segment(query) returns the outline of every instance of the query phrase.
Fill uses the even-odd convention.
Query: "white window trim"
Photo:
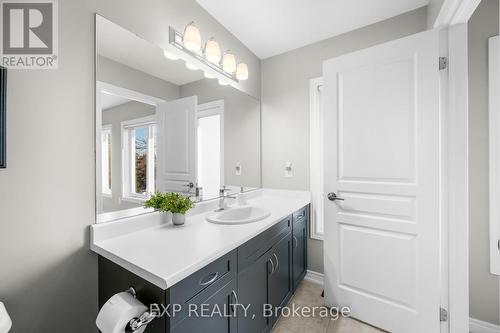
[[[310,98],[310,180],[311,202],[311,209],[310,236],[312,239],[323,240],[324,235],[318,226],[320,222],[324,227],[324,216],[323,212],[324,198],[323,163],[323,109],[319,100],[319,93],[323,86],[323,77],[311,79],[309,84]]]
[[[101,154],[102,152],[101,161],[101,165],[102,179],[101,186],[102,196],[104,197],[111,198],[112,196],[112,184],[110,189],[105,189],[105,183],[106,185],[109,181],[108,174],[110,173],[103,172],[106,158],[112,158],[112,156],[108,156],[107,157],[108,153],[104,146],[104,142],[102,141],[104,137],[103,134],[106,132],[110,134],[111,137],[112,135],[112,125],[110,124],[108,125],[103,125],[101,131]],[[106,163],[107,164],[109,165],[109,163]]]
[[[134,179],[133,168],[131,168],[131,161],[135,153],[134,147],[129,144],[134,141],[130,136],[131,134],[130,128],[142,126],[147,126],[156,124],[156,116],[148,116],[140,118],[121,122],[122,159],[122,200],[130,202],[141,203],[149,198],[149,194],[143,195],[135,193],[133,187],[135,186],[132,180]],[[147,188],[146,193],[155,193],[154,168],[154,154],[148,154]],[[154,143],[151,126],[149,129],[148,142],[148,152],[154,151]]]
[[[220,137],[221,143],[220,152],[221,156],[220,167],[220,177],[221,185],[225,183],[224,154],[224,141],[225,143],[224,136],[224,100],[215,100],[215,101],[199,104],[197,108],[197,120],[201,118],[217,115],[221,116],[220,117]]]

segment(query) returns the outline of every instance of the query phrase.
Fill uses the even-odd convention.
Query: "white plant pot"
[[[172,220],[174,225],[183,225],[185,222],[185,214],[177,213],[173,213],[173,217]]]
[[[170,212],[160,212],[162,220],[163,223],[166,224],[172,222],[172,213]]]

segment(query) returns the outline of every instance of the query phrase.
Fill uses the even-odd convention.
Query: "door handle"
[[[331,192],[327,194],[327,198],[331,201],[343,201],[346,199],[337,196],[336,193],[332,192]]]
[[[297,248],[298,245],[298,241],[296,236],[293,236],[293,248]]]

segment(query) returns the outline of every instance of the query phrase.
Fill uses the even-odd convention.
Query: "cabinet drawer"
[[[170,290],[170,301],[174,304],[183,304],[187,302],[195,296],[228,274],[232,278],[236,278],[236,262],[237,258],[235,249],[229,253],[209,264],[173,286]]]
[[[254,262],[271,248],[287,233],[291,231],[292,225],[292,216],[290,215],[259,235],[253,238],[238,248],[238,271],[240,272]]]
[[[307,218],[307,206],[293,213],[293,223],[295,224],[306,220]]]
[[[232,277],[227,274],[215,282],[209,287],[205,289],[186,303],[182,304],[182,309],[170,320],[171,333],[195,333],[210,332],[225,333],[236,332],[236,318],[233,307],[237,300],[237,288],[236,277]],[[210,316],[213,310],[220,310],[224,316],[216,315]]]

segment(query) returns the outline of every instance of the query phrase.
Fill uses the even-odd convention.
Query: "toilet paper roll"
[[[112,296],[103,306],[99,312],[96,321],[97,326],[102,333],[125,333],[125,329],[131,319],[138,318],[149,309],[129,292],[122,292]],[[146,326],[144,326],[134,332],[142,333],[145,330]]]

